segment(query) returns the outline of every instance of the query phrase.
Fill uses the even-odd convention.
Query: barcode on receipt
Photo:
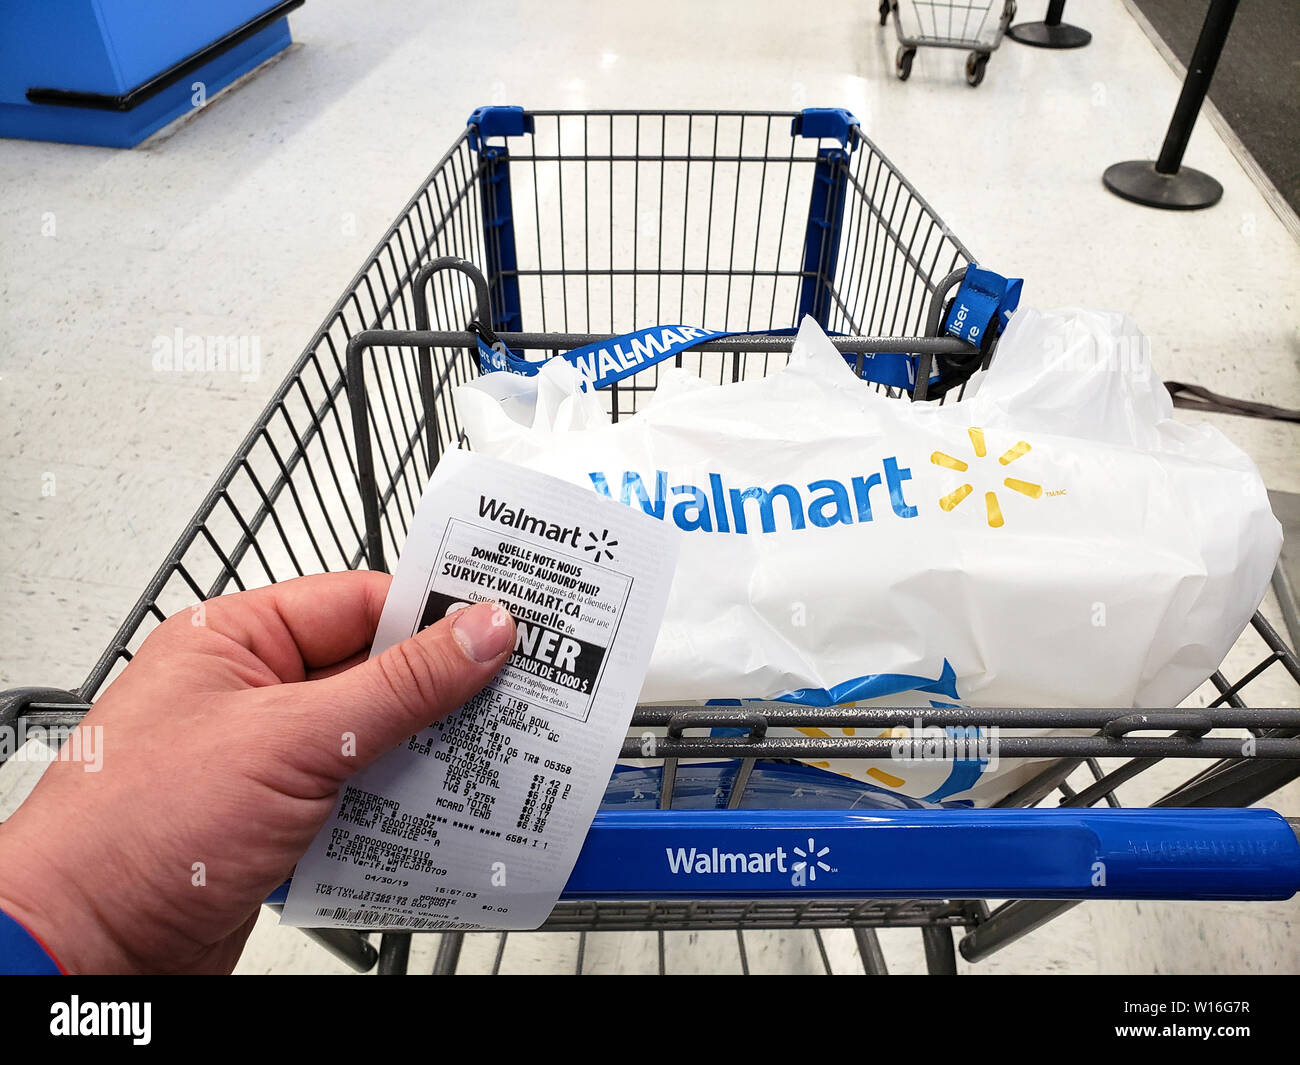
[[[318,907],[315,916],[348,924],[366,926],[389,922],[395,927],[406,929],[434,930],[449,928],[458,928],[463,929],[470,927],[465,922],[436,917],[391,914],[381,911],[358,908],[349,909],[344,907]]]

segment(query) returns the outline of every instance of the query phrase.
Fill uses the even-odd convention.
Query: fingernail
[[[456,612],[453,617],[452,630],[454,637],[468,656],[476,662],[485,663],[493,660],[512,647],[514,638],[514,631],[509,613],[495,602],[482,602]]]

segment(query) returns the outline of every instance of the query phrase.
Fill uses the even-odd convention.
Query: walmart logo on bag
[[[1043,487],[1039,484],[1007,476],[1002,482],[1003,486],[1029,498],[1038,500],[1043,494]],[[996,491],[985,491],[985,503],[987,523],[990,528],[1001,528],[1005,521]],[[974,491],[973,485],[967,481],[938,500],[940,507],[946,512],[951,512]],[[970,468],[967,462],[937,450],[931,456],[931,463],[961,473],[966,473]],[[1000,466],[1005,467],[1033,450],[1028,442],[1020,440],[996,459]],[[984,431],[979,428],[972,427],[967,431],[976,460],[988,458]]]
[[[739,488],[727,485],[720,473],[707,473],[707,484],[672,484],[668,472],[656,469],[652,484],[638,471],[624,471],[618,482],[618,498],[624,505],[640,507],[645,513],[661,520],[671,520],[683,531],[735,533],[788,531],[872,522],[879,514],[891,514],[905,519],[918,517],[919,509],[906,500],[904,485],[913,479],[911,468],[900,465],[897,456],[884,457],[880,472],[847,480],[821,479],[808,483],[806,489],[790,483]],[[1064,490],[1045,492],[1041,484],[1013,477],[1002,477],[1000,485],[1032,500],[1064,494]],[[969,480],[937,499],[941,511],[951,513],[976,489]],[[984,491],[987,524],[992,529],[1003,528],[1005,520],[996,489]],[[933,465],[965,474],[971,470],[971,463],[936,449],[929,458]],[[1000,467],[1007,467],[1033,450],[1028,442],[1021,439],[995,459]],[[983,429],[973,427],[967,430],[976,462],[990,458]],[[595,492],[614,500],[615,490],[607,473],[595,471],[587,473]]]
[[[645,513],[664,521],[670,518],[681,530],[746,534],[754,522],[763,533],[785,530],[871,522],[877,514],[891,512],[899,518],[915,518],[919,512],[904,497],[904,483],[912,479],[911,469],[899,465],[896,456],[884,458],[881,473],[852,477],[848,483],[831,478],[809,482],[806,490],[785,482],[767,488],[755,486],[741,488],[726,486],[720,473],[708,473],[707,485],[687,484],[670,485],[668,472],[656,471],[652,489],[639,472],[627,471],[622,473],[619,500],[627,506],[639,505]],[[604,472],[590,472],[589,477],[596,492],[608,498],[615,498],[608,479]]]

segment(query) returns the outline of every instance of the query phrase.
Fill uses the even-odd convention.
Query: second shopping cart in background
[[[900,80],[908,80],[917,48],[940,48],[966,50],[965,78],[973,88],[983,81],[990,54],[998,48],[1018,9],[1015,0],[888,0],[881,0],[879,7],[881,27],[885,26],[892,14],[899,45],[895,61],[895,71]]]

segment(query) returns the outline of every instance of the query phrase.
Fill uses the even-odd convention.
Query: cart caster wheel
[[[886,26],[888,22],[891,7],[890,0],[881,0],[879,7],[879,12],[880,26]]]
[[[915,52],[915,48],[900,47],[897,53],[895,67],[897,76],[901,80],[906,81],[910,76]]]
[[[976,87],[983,81],[988,60],[988,55],[972,51],[967,58],[965,68],[965,76],[969,85]]]

